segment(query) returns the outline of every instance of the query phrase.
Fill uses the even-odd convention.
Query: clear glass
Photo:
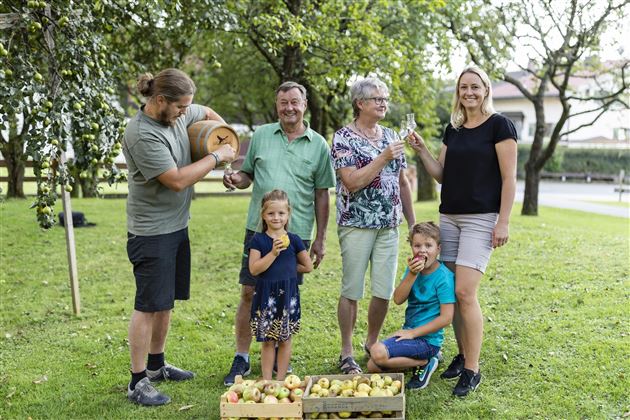
[[[409,134],[414,131],[417,126],[416,122],[415,121],[415,117],[414,113],[410,113],[406,114],[406,124],[408,131],[409,129]]]
[[[227,162],[224,169],[224,175],[229,176],[233,174],[233,170],[231,166],[231,162]],[[224,192],[233,192],[234,190],[234,188],[229,188]]]

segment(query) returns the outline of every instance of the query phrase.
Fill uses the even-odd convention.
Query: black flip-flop
[[[340,355],[338,364],[338,368],[345,374],[358,374],[362,373],[362,369],[354,359],[351,355],[343,359],[341,355]]]

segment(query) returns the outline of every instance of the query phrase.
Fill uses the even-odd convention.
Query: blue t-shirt
[[[274,261],[267,270],[257,276],[257,279],[269,282],[287,281],[288,280],[297,281],[297,254],[306,249],[302,239],[295,234],[289,232],[288,235],[290,240],[290,244],[287,249],[281,251]],[[259,251],[262,257],[268,254],[273,249],[273,238],[264,233],[255,233],[250,242],[250,249],[255,249]]]
[[[413,329],[428,323],[440,315],[440,304],[456,303],[454,279],[454,274],[443,264],[439,262],[440,265],[434,272],[426,276],[419,273],[410,291],[407,302],[408,302],[405,314],[405,323],[402,329]],[[443,340],[443,328],[422,337],[430,344],[441,348]],[[404,279],[409,271],[408,267],[402,277]]]

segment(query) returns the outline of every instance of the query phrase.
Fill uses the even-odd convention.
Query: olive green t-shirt
[[[149,236],[171,233],[187,227],[190,216],[189,211],[192,195],[192,188],[186,188],[179,192],[171,190],[158,181],[157,177],[168,170],[175,167],[180,168],[191,164],[191,154],[187,131],[187,127],[193,123],[204,119],[206,114],[203,106],[193,104],[187,110],[185,114],[178,118],[174,126],[167,126],[147,116],[143,111],[144,107],[128,122],[124,136],[123,151],[128,167],[127,229],[132,235]]]
[[[241,170],[253,176],[253,186],[246,227],[253,231],[259,231],[261,203],[264,194],[274,189],[284,190],[288,195],[291,205],[291,217],[289,223],[289,231],[294,233],[304,240],[312,240],[315,212],[314,203],[315,189],[327,189],[335,186],[335,176],[330,157],[330,149],[324,138],[308,127],[303,135],[290,142],[278,122],[258,127],[253,135]]]

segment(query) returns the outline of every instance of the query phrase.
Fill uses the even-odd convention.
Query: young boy
[[[440,249],[440,228],[430,221],[413,225],[410,240],[413,256],[408,259],[408,265],[401,282],[394,291],[393,299],[398,306],[408,300],[403,328],[397,331],[388,338],[371,346],[367,370],[374,372],[404,368],[413,368],[413,376],[407,385],[408,389],[422,389],[426,387],[432,374],[436,370],[438,363],[437,355],[443,342],[443,328],[451,323],[454,311],[455,298],[453,273],[437,260]]]

